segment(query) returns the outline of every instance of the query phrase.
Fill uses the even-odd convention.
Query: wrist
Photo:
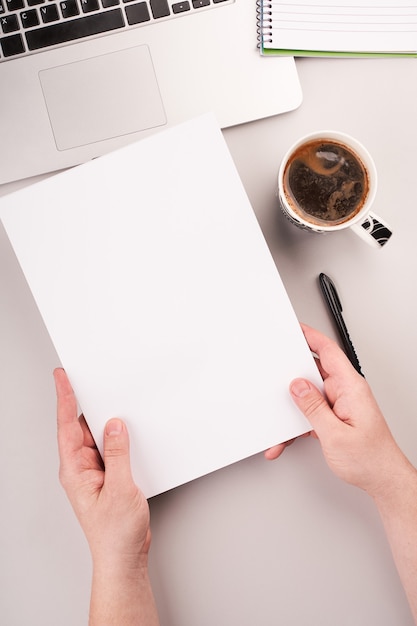
[[[118,541],[117,540],[109,541],[108,538],[102,539],[96,537],[94,541],[89,542],[90,550],[94,567],[102,571],[111,570],[121,572],[139,573],[147,571],[148,563],[148,554],[151,542],[151,533],[149,528],[145,537],[129,538],[128,540]]]
[[[92,560],[93,564],[93,569],[98,572],[113,574],[114,577],[123,575],[135,577],[134,576],[140,577],[147,573],[148,569],[148,561],[147,557],[136,558],[124,557],[101,557],[93,556]]]
[[[158,626],[158,617],[147,566],[147,557],[139,560],[127,558],[105,558],[101,556],[93,558],[93,572],[91,594],[89,626],[112,626],[116,624]]]
[[[377,487],[370,494],[374,501],[377,507],[381,512],[388,511],[395,511],[398,507],[402,508],[406,500],[405,493],[410,498],[417,498],[417,470],[408,460],[401,451],[394,463],[387,464],[387,475],[379,482]]]
[[[139,580],[148,576],[148,553],[139,553],[141,554],[132,553],[122,554],[118,553],[116,554],[107,552],[103,554],[101,551],[92,551],[93,572],[98,575],[116,579],[127,579],[127,578]]]

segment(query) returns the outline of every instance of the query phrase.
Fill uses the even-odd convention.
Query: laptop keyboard
[[[57,2],[49,0],[0,0],[0,62],[55,46],[61,45],[80,39],[95,36],[109,32],[148,24],[153,21],[186,15],[198,10],[208,9],[221,4],[229,4],[231,0],[142,0],[138,2],[134,0],[61,0]]]

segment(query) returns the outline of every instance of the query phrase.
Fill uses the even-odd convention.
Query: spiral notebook
[[[403,0],[398,5],[391,0],[367,0],[363,3],[353,0],[305,0],[301,3],[294,0],[258,0],[258,36],[261,55],[319,56],[417,56],[417,0]]]

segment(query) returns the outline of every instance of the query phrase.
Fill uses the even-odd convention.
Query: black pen
[[[344,349],[350,361],[358,373],[364,376],[348,331],[342,315],[342,307],[341,302],[334,284],[330,278],[325,273],[320,273],[319,278],[320,286],[331,313],[334,319],[343,344]]]

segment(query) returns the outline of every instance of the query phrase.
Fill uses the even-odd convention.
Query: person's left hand
[[[142,568],[147,566],[147,556],[150,545],[149,509],[147,501],[134,482],[131,474],[128,431],[123,421],[115,418],[108,421],[105,427],[104,438],[104,459],[102,460],[83,416],[78,419],[76,398],[64,369],[55,369],[54,374],[58,404],[57,414],[58,422],[58,441],[60,460],[60,479],[88,541],[94,562],[114,567]]]

